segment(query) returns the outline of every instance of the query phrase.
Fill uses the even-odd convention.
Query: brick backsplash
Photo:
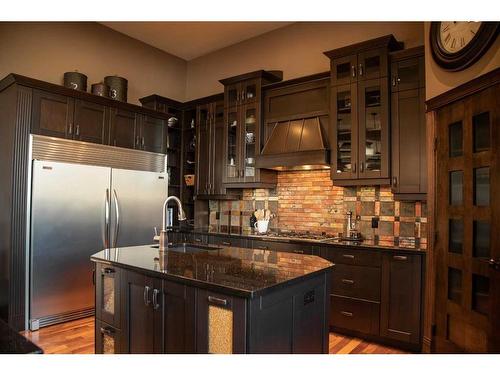
[[[270,221],[270,229],[290,230],[303,232],[307,231],[335,235],[346,232],[345,212],[352,211],[354,217],[358,217],[358,227],[364,238],[377,240],[379,244],[416,245],[426,248],[427,223],[425,202],[402,202],[395,200],[389,186],[337,187],[332,184],[329,170],[318,170],[316,171],[304,171],[278,172],[277,189],[247,189],[243,191],[242,199],[238,201],[210,201],[210,230],[215,232],[248,233],[252,230],[249,223],[252,214],[256,209],[267,208],[277,216]],[[371,224],[374,217],[379,219],[378,228],[372,229]]]

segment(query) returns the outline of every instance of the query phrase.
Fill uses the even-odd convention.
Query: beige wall
[[[217,80],[258,69],[275,70],[283,70],[285,80],[329,70],[329,59],[323,55],[324,51],[348,45],[392,33],[399,40],[405,42],[405,47],[411,47],[424,44],[424,28],[422,22],[304,22],[290,25],[228,47],[188,62],[187,85],[187,99],[194,99],[223,91],[223,87]]]
[[[0,79],[11,73],[16,73],[62,85],[63,72],[77,70],[88,76],[88,91],[91,84],[101,81],[104,76],[117,74],[128,79],[128,102],[138,104],[138,98],[155,93],[181,101],[185,99],[186,69],[186,61],[171,55],[96,23],[10,23],[0,22]]]
[[[452,72],[446,71],[439,67],[434,61],[431,53],[429,40],[430,22],[425,22],[425,50],[426,72],[426,99],[429,99],[471,80],[481,75],[500,67],[500,38],[497,39],[483,57],[471,66],[462,71],[456,72]]]

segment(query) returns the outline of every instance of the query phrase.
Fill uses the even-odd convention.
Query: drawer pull
[[[354,280],[348,279],[342,279],[342,281],[341,279],[342,283],[346,284],[350,284],[351,285],[355,283]]]
[[[293,250],[294,253],[300,254],[304,254],[304,251],[302,250]]]
[[[101,333],[107,335],[112,335],[114,334],[114,330],[110,327],[101,327],[100,330]]]
[[[395,260],[406,261],[408,259],[407,256],[404,256],[397,255],[393,256],[394,261]]]
[[[208,296],[208,301],[211,303],[219,305],[226,306],[228,305],[228,303],[227,299],[223,299],[211,296]]]
[[[268,250],[268,246],[258,245],[257,248],[260,249],[264,250]]]
[[[353,313],[352,312],[344,311],[340,311],[340,315],[341,314],[347,317],[352,317],[353,315]]]
[[[346,254],[342,254],[342,257],[349,259],[353,259],[355,258],[354,255]]]
[[[101,270],[102,274],[108,274],[115,273],[115,269],[106,267],[107,268],[104,268]]]
[[[227,246],[231,246],[231,242],[225,241],[224,241],[220,244]]]

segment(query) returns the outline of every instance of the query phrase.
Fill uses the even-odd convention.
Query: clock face
[[[441,46],[446,53],[455,54],[463,49],[471,42],[478,32],[482,22],[467,22],[462,21],[460,22],[441,22],[439,33]]]

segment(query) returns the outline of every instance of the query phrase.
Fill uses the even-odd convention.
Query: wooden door
[[[86,142],[89,142],[101,144],[107,144],[109,131],[108,108],[102,105],[77,99],[75,100],[74,120],[74,139]]]
[[[357,60],[358,66],[357,65],[358,80],[369,80],[382,78],[388,76],[388,54],[387,49],[383,48],[379,48],[366,51],[358,54]]]
[[[210,292],[206,290],[198,289],[197,294],[197,305],[196,312],[197,326],[196,330],[197,340],[197,353],[204,354],[244,354],[246,351],[246,300],[241,298]]]
[[[139,118],[136,113],[119,109],[112,109],[110,112],[110,125],[111,129],[110,144],[114,146],[134,149],[135,148],[140,148],[140,144],[139,137],[140,133],[139,124]]]
[[[499,125],[500,85],[496,85],[437,110],[436,188],[436,211],[435,215],[437,238],[435,245],[436,259],[436,330],[436,352],[500,352],[500,245],[500,168],[500,129]]]
[[[357,55],[352,55],[334,59],[333,59],[331,63],[331,83],[336,86],[341,85],[347,85],[352,83],[357,82],[358,78],[357,65]]]
[[[73,138],[74,127],[73,126],[74,99],[69,97],[34,89],[33,93],[32,132],[37,134],[62,138]]]
[[[166,149],[167,137],[167,132],[165,120],[149,116],[142,116],[141,131],[140,142],[142,150],[151,152],[160,153],[165,153]]]
[[[213,149],[212,154],[213,163],[211,181],[213,193],[219,195],[225,194],[225,189],[223,183],[224,157],[224,133],[225,129],[224,124],[224,110],[222,101],[214,104],[214,118],[212,136],[213,141],[212,146]]]
[[[195,323],[195,289],[184,285],[163,280],[159,292],[157,299],[157,306],[155,310],[155,337],[156,341],[155,346],[157,352],[169,354],[192,354],[196,353],[195,338],[196,340]]]
[[[225,109],[224,138],[224,144],[225,148],[224,153],[224,172],[223,174],[225,183],[229,183],[240,182],[241,158],[240,144],[241,132],[241,111],[239,106],[234,106]]]
[[[358,172],[358,163],[357,159],[358,151],[358,138],[357,83],[332,87],[330,101],[331,99],[331,109],[330,144],[332,149],[331,162],[331,176],[332,180],[341,179],[353,179],[357,178]]]
[[[391,66],[391,90],[392,92],[416,89],[421,87],[425,87],[425,69],[424,56],[393,62]]]
[[[422,259],[421,255],[396,254],[384,253],[382,257],[381,307],[380,334],[385,337],[411,344],[419,345],[421,341],[421,325]]]
[[[426,136],[425,109],[425,88],[417,88],[408,90],[394,92],[391,96],[392,103],[391,108],[391,120],[392,165],[391,163],[392,177],[391,187],[393,193],[404,194],[425,194],[427,190]]]
[[[154,284],[152,279],[138,273],[127,271],[122,273],[121,301],[122,321],[121,328],[124,339],[125,347],[121,349],[126,353],[143,353],[147,354],[154,353],[155,334],[153,300],[153,294]]]
[[[388,112],[389,108],[388,83],[386,78],[367,80],[358,82],[358,146],[359,178],[389,178],[389,159],[390,155],[389,146],[389,121]]]
[[[209,194],[209,186],[211,169],[210,156],[210,111],[210,105],[200,105],[197,109],[198,124],[196,137],[197,141],[196,166],[196,178],[195,180],[196,188],[195,195],[205,195]]]

